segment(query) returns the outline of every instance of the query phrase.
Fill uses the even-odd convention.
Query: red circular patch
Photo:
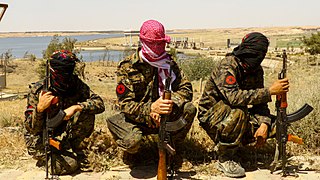
[[[229,75],[228,77],[227,75],[226,82],[226,83],[231,85],[236,83],[236,80],[234,76]]]
[[[126,88],[123,84],[119,84],[116,89],[117,94],[123,94],[125,92],[125,88]]]

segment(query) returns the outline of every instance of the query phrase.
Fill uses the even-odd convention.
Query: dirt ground
[[[121,179],[125,180],[130,179],[148,179],[152,180],[158,178],[156,177],[157,169],[157,164],[149,164],[151,165],[132,167],[124,166],[114,167],[107,171],[103,172],[79,172],[75,174],[71,175],[64,176],[60,176],[59,179],[64,180],[84,180],[105,179],[116,180]],[[320,179],[320,172],[312,169],[319,167],[320,163],[320,157],[304,157],[293,157],[294,161],[299,161],[301,171],[294,176],[282,177],[278,170],[274,173],[272,175],[268,169],[259,169],[252,171],[246,171],[246,177],[236,179],[255,179],[264,180],[287,179],[296,179],[294,180],[304,179],[313,180]],[[15,167],[8,169],[0,166],[0,179],[7,180],[7,179],[28,180],[44,179],[46,175],[44,169],[41,169],[35,166],[35,161],[29,156],[19,158],[20,163]],[[203,174],[196,173],[192,168],[190,170],[180,171],[174,175],[173,179],[191,179],[195,180],[228,179],[233,179],[225,176],[221,174],[214,176],[210,176]],[[214,167],[212,170],[215,171]]]

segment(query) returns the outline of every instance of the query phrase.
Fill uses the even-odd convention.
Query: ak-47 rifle
[[[276,126],[276,141],[277,141],[275,154],[274,159],[270,168],[272,174],[281,162],[281,167],[282,175],[285,176],[290,175],[290,172],[287,166],[288,160],[286,154],[286,145],[287,141],[291,141],[299,144],[303,144],[302,139],[297,136],[292,135],[288,133],[288,127],[291,123],[299,120],[303,118],[310,113],[314,109],[310,105],[306,104],[301,108],[297,111],[291,114],[287,114],[286,110],[288,105],[287,100],[287,95],[288,94],[284,93],[276,96],[276,102],[275,104],[277,113]],[[285,49],[282,54],[283,62],[283,66],[281,71],[278,76],[278,79],[282,79],[286,78],[287,65],[286,67],[287,55]]]
[[[170,154],[171,155],[175,155],[175,150],[170,144],[171,138],[169,133],[166,129],[166,124],[168,121],[169,115],[165,115],[163,116],[165,117],[161,118],[159,130],[159,147],[158,145],[159,151],[159,159],[158,166],[157,179],[160,180],[166,180],[167,178],[167,162],[166,164],[167,156],[166,158],[167,150]],[[169,75],[166,80],[165,83],[165,87],[163,95],[163,99],[170,100],[171,100],[171,92],[170,87],[172,76],[171,77],[172,73],[171,63],[170,66],[170,70]]]
[[[167,179],[167,153],[172,157],[168,159],[172,161],[170,162],[169,161],[170,167],[170,174],[171,178],[173,178],[174,172],[173,167],[173,163],[172,158],[176,153],[171,137],[170,132],[174,132],[179,130],[183,128],[187,123],[187,122],[182,115],[178,120],[173,121],[169,121],[169,115],[162,115],[161,122],[160,120],[159,135],[159,142],[158,146],[159,150],[159,158],[157,175],[157,179],[159,180],[163,180]],[[174,63],[171,61],[167,61],[168,64],[170,64],[170,68],[169,75],[166,80],[165,83],[165,87],[163,95],[163,99],[171,100],[171,93],[170,86],[172,78],[172,68]]]
[[[53,132],[54,128],[61,124],[66,114],[64,112],[60,110],[53,118],[49,118],[49,114],[50,106],[46,111],[46,120],[44,124],[43,131],[43,142],[45,147],[46,171],[46,178],[44,179],[58,179],[58,177],[54,176],[54,162],[52,152],[53,147],[57,149],[57,150],[61,150],[61,147],[60,142],[53,139]],[[49,63],[47,59],[46,64],[46,75],[42,92],[43,94],[47,92],[48,92],[49,86]],[[51,166],[51,178],[48,177],[49,171],[49,167],[48,163],[49,159],[49,154],[50,152]],[[51,102],[51,104],[56,104],[59,100],[55,97]]]

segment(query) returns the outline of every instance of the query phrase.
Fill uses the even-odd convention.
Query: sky
[[[131,0],[1,0],[0,2],[10,5],[0,23],[0,32],[52,31],[97,31],[120,30],[138,30],[143,22],[150,19],[154,19],[159,21],[164,25],[166,29],[198,29],[221,28],[252,27],[300,26],[320,26],[320,15],[319,10],[320,4],[320,0],[156,0],[139,0],[135,1]]]

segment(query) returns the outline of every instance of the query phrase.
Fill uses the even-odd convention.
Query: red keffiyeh
[[[166,42],[167,43],[171,42],[170,41],[170,37],[165,35],[165,30],[163,25],[159,22],[155,20],[149,20],[145,22],[144,22],[140,29],[140,40],[142,45],[142,49],[141,49],[144,56],[150,61],[156,61],[165,58],[167,55],[165,51]]]
[[[165,79],[169,76],[170,66],[166,61],[172,61],[170,57],[165,50],[166,43],[170,43],[170,37],[165,35],[165,30],[163,25],[159,22],[155,20],[149,20],[144,22],[140,30],[140,39],[142,46],[140,53],[141,58],[146,62],[152,66],[158,68],[159,92],[160,97],[164,91],[164,87]],[[172,71],[172,78],[171,83],[177,78]],[[170,85],[171,90],[171,84]]]

